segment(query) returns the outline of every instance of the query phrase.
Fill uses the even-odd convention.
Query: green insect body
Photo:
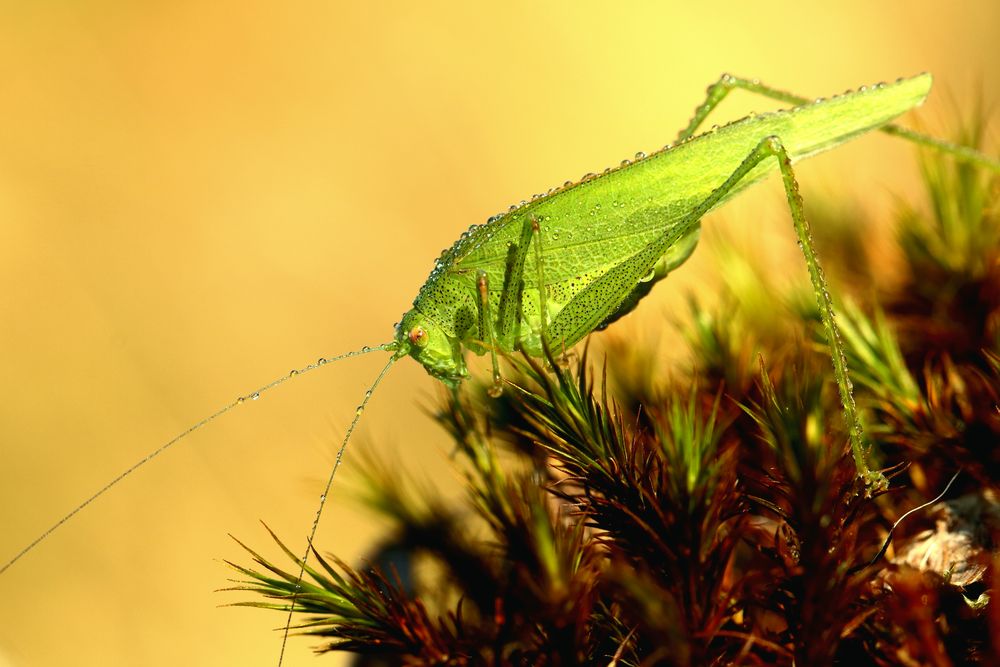
[[[685,260],[694,248],[702,215],[778,169],[778,160],[763,159],[705,210],[697,210],[734,173],[765,137],[776,136],[793,162],[829,149],[882,125],[923,102],[930,89],[931,77],[926,74],[781,111],[748,117],[609,170],[555,190],[468,231],[438,259],[428,279],[398,327],[395,342],[397,358],[410,353],[432,375],[452,387],[469,375],[462,356],[466,349],[481,354],[487,351],[492,316],[496,348],[508,353],[518,348],[533,356],[543,355],[542,330],[552,349],[569,348],[585,336],[631,310],[656,282]],[[542,260],[536,271],[524,244],[540,244]],[[489,299],[484,303],[477,294],[477,281],[484,275]]]

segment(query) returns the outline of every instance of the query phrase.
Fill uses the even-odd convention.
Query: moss
[[[875,458],[892,481],[891,490],[872,499],[856,476],[815,307],[788,307],[780,333],[740,310],[749,289],[767,303],[772,287],[759,283],[723,297],[713,311],[693,303],[684,334],[695,362],[682,382],[639,347],[613,347],[597,377],[586,353],[571,368],[526,357],[509,358],[508,389],[500,399],[488,399],[482,386],[449,396],[436,416],[455,441],[468,487],[463,507],[444,507],[428,492],[410,497],[399,475],[369,463],[371,503],[397,525],[381,563],[359,570],[317,554],[295,603],[300,632],[325,639],[318,651],[350,651],[391,664],[639,665],[770,664],[829,665],[1000,664],[1000,617],[996,604],[1000,444],[1000,228],[996,178],[938,156],[924,156],[922,164],[929,205],[901,209],[897,220],[901,273],[893,288],[875,289],[868,271],[849,283],[838,308],[851,370]],[[299,562],[289,571],[250,551],[256,565],[242,568],[239,588],[265,596],[247,604],[287,611]],[[962,472],[945,502],[911,516],[894,530],[888,550],[881,551],[897,518],[938,493],[959,468]],[[823,260],[837,266],[859,245],[844,220],[844,239],[830,243]],[[413,576],[414,559],[433,563],[433,578]],[[974,144],[982,134],[975,123],[963,138]]]

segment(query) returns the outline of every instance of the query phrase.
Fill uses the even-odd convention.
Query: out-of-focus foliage
[[[482,386],[449,397],[437,417],[454,439],[469,489],[464,506],[443,506],[430,490],[413,491],[398,472],[369,463],[369,503],[397,525],[384,559],[357,569],[318,554],[295,603],[301,632],[326,639],[319,651],[354,651],[371,664],[830,665],[1000,664],[998,599],[1000,511],[996,494],[1000,456],[1000,223],[997,207],[998,179],[936,155],[921,159],[929,199],[925,206],[906,206],[897,218],[901,279],[878,291],[869,260],[840,287],[840,319],[855,387],[873,445],[871,455],[892,478],[891,490],[872,499],[856,478],[815,307],[796,293],[779,299],[758,273],[741,271],[717,306],[707,310],[691,300],[691,320],[682,326],[694,362],[687,374],[660,367],[652,354],[632,346],[611,347],[605,362],[510,358],[507,390],[499,400],[487,399]],[[239,587],[268,598],[246,604],[287,611],[299,566],[277,566],[251,550],[256,565],[242,568]],[[822,239],[825,263],[847,267],[863,255],[855,235],[864,221],[842,219],[839,234]],[[945,501],[900,523],[884,556],[879,554],[896,519],[938,493],[959,468],[963,471]],[[975,146],[981,135],[978,121],[962,138]],[[747,304],[769,304],[766,318]]]

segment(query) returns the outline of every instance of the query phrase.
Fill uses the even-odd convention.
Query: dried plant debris
[[[952,586],[963,588],[983,581],[989,564],[990,554],[998,547],[994,539],[1000,535],[1000,504],[994,490],[988,489],[981,493],[969,494],[953,500],[939,503],[928,509],[920,523],[930,523],[934,526],[913,535],[897,546],[897,554],[890,560],[897,565],[906,565],[922,572],[935,573]]]

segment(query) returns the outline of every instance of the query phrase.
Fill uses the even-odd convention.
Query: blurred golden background
[[[315,358],[387,341],[439,253],[464,229],[528,195],[667,143],[687,121],[708,85],[726,70],[816,97],[927,70],[936,76],[935,91],[920,116],[930,127],[981,92],[988,105],[1000,101],[997,36],[1000,6],[996,1],[885,3],[643,3],[628,9],[608,9],[605,3],[559,3],[490,9],[470,3],[190,2],[45,1],[0,3],[0,346],[4,376],[0,391],[0,560],[4,561],[94,490],[152,449],[232,398]],[[225,558],[247,561],[227,532],[273,554],[262,519],[299,550],[342,432],[383,359],[367,356],[310,374],[224,417],[123,483],[0,577],[0,665],[274,665],[284,617],[262,611],[219,607],[247,596],[212,592],[226,585]],[[438,399],[437,386],[415,363],[399,363],[372,401],[328,506],[318,544],[354,560],[371,547],[381,527],[351,501],[352,463],[364,448],[453,489],[446,438],[423,412]],[[806,190],[887,207],[915,190],[912,149],[887,137],[873,136],[802,166]],[[780,189],[765,189],[714,217],[751,230],[768,214],[784,226]],[[647,335],[663,327],[669,288],[660,287],[649,304],[602,336]],[[775,105],[741,94],[723,109],[718,121]],[[316,664],[307,639],[292,640],[286,665]],[[680,276],[673,293],[692,284]]]

